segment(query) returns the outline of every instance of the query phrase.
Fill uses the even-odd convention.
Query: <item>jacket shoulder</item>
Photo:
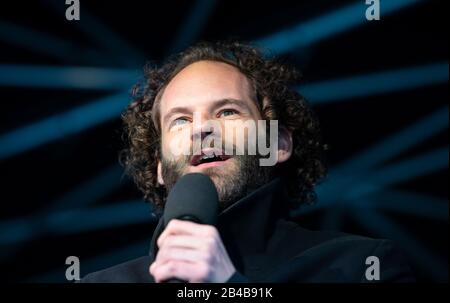
[[[88,274],[78,282],[82,283],[145,283],[153,281],[151,276],[148,271],[151,262],[149,256],[145,256],[135,259],[116,265],[112,267]]]
[[[299,244],[298,250],[291,255],[290,261],[284,264],[285,269],[295,276],[301,281],[305,276],[307,281],[326,282],[405,282],[414,281],[412,273],[406,261],[402,251],[395,245],[393,241],[385,239],[375,239],[367,237],[338,232],[318,231],[312,231],[304,229],[297,225],[297,227],[291,229],[290,236],[290,246],[296,246],[292,243],[303,241],[303,245]],[[366,279],[366,271],[373,264],[374,260],[379,263],[380,275],[380,280],[370,281]],[[294,268],[301,269],[298,276],[295,272],[290,272]]]

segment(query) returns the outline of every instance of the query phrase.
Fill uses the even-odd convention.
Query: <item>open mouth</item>
[[[223,151],[217,152],[219,151],[205,151],[203,149],[201,155],[196,155],[192,157],[190,164],[193,166],[216,166],[221,164],[227,160],[231,158],[231,156],[223,154]]]

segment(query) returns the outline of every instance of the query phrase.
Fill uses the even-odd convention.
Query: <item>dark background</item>
[[[362,0],[340,1],[277,1],[268,3],[247,1],[81,1],[81,21],[66,21],[64,1],[8,1],[0,4],[0,168],[1,176],[0,247],[1,279],[11,282],[65,282],[65,258],[72,255],[80,257],[82,275],[146,254],[155,221],[148,204],[143,203],[140,194],[118,166],[117,155],[122,146],[120,114],[129,101],[128,92],[139,76],[145,62],[161,63],[167,56],[197,41],[236,38],[251,41],[284,58],[303,72],[304,80],[298,89],[311,101],[321,121],[325,140],[331,148],[328,154],[329,176],[318,189],[319,201],[316,206],[305,207],[294,213],[298,222],[307,228],[340,230],[351,233],[394,240],[404,252],[419,281],[448,281],[448,56],[447,27],[448,11],[443,1],[381,0],[381,21],[368,21],[364,18],[365,6]]]

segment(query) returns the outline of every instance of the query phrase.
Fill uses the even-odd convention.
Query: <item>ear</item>
[[[162,175],[162,170],[161,161],[158,161],[157,170],[157,180],[160,185],[164,185],[164,181]]]
[[[286,161],[291,157],[293,148],[292,131],[288,130],[285,126],[280,126],[278,130],[278,158],[277,163],[282,163]]]

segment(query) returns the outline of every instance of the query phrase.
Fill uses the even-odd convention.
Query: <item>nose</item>
[[[192,139],[193,140],[200,140],[202,141],[207,137],[212,134],[213,134],[213,132],[212,130],[202,129],[201,128],[196,130],[195,129],[193,130]]]
[[[219,137],[221,133],[221,125],[219,121],[214,119],[208,115],[196,112],[193,116],[192,141],[198,140],[203,141],[207,137],[211,135],[217,136]]]

